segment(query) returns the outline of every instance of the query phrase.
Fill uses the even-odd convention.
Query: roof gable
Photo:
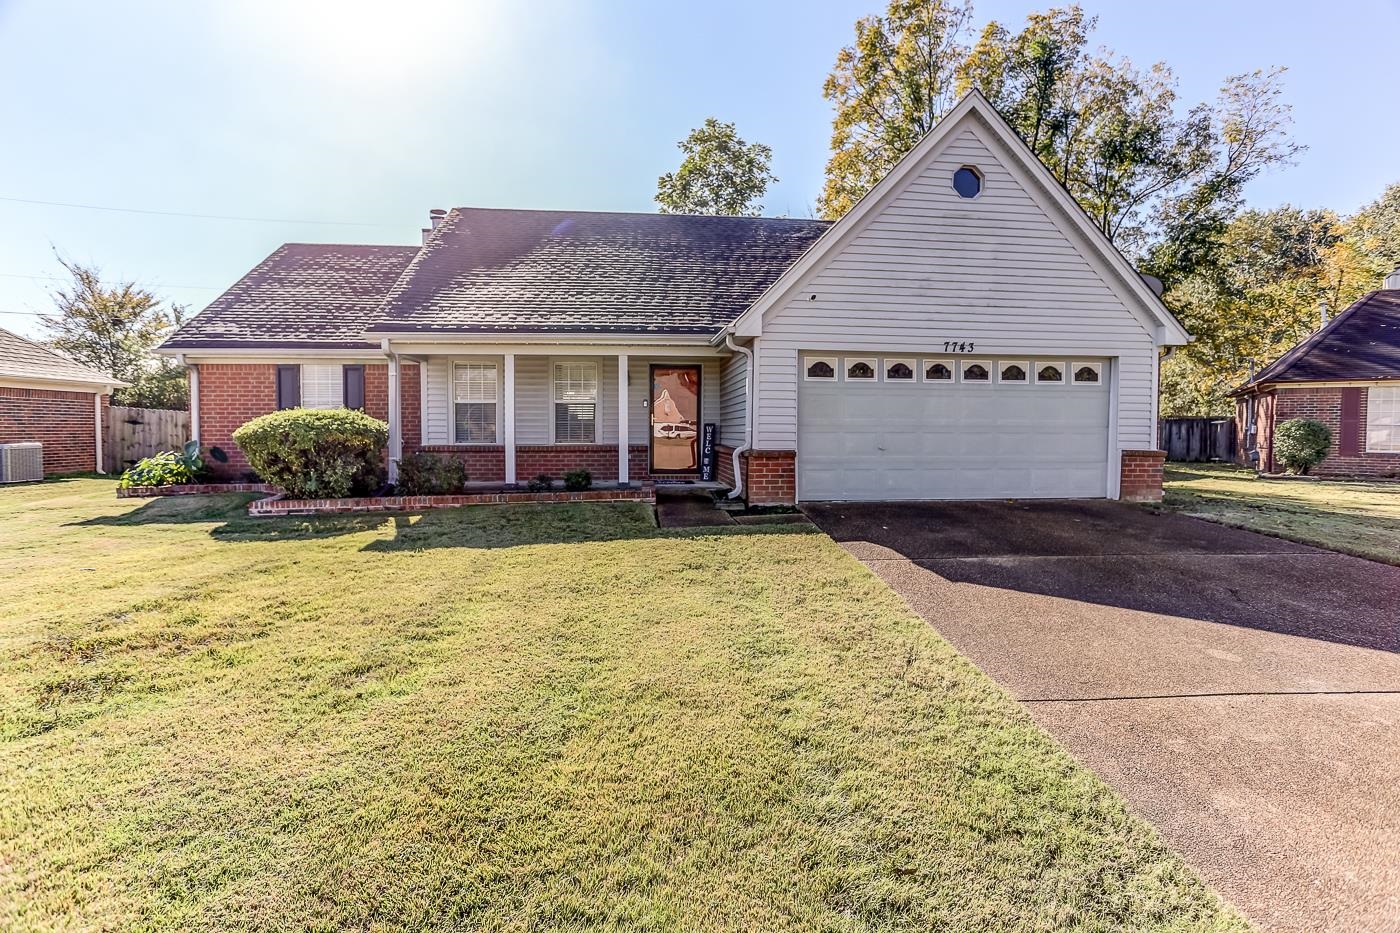
[[[733,320],[829,227],[824,221],[747,217],[458,208],[449,211],[387,298],[371,333],[507,333],[511,332],[712,334]]]
[[[29,381],[90,385],[109,388],[126,386],[128,384],[111,376],[79,363],[56,351],[4,329],[0,327],[0,382],[7,377]]]
[[[735,322],[732,331],[741,336],[757,336],[762,333],[764,315],[780,307],[807,284],[840,251],[852,245],[887,212],[899,212],[898,199],[913,186],[930,183],[922,176],[931,164],[953,148],[979,146],[1007,172],[1012,182],[1020,187],[1034,212],[1070,242],[1076,255],[1161,344],[1187,343],[1190,337],[1133,268],[978,91],[970,92],[873,188]],[[1022,233],[1014,229],[999,229],[992,218],[983,218],[962,230],[944,234],[945,242],[959,247],[985,233],[1002,241],[1012,241]],[[946,196],[956,199],[949,184]]]
[[[1374,291],[1360,298],[1344,311],[1259,372],[1245,387],[1284,382],[1350,381],[1400,379],[1400,289]]]

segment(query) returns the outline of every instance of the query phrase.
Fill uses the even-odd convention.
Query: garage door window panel
[[[874,358],[846,358],[843,363],[846,381],[851,382],[874,382],[876,378],[878,361]]]
[[[1049,363],[1036,363],[1034,367],[1035,371],[1035,384],[1040,385],[1063,385],[1065,381],[1066,364],[1055,362]]]
[[[962,377],[961,381],[966,384],[990,384],[993,365],[991,361],[965,360],[962,364],[961,369]]]
[[[808,380],[821,381],[834,381],[836,377],[836,370],[838,363],[837,358],[815,357],[806,357],[804,361],[804,378]]]
[[[997,370],[999,382],[1005,384],[1018,384],[1023,385],[1028,383],[1030,363],[1024,361],[999,361]]]
[[[884,376],[887,381],[913,381],[915,373],[914,368],[916,361],[911,359],[884,359]]]
[[[924,382],[950,384],[955,381],[954,360],[929,360],[922,360],[921,366]]]
[[[1094,362],[1074,362],[1071,368],[1073,384],[1083,386],[1095,386],[1102,383],[1102,364]]]

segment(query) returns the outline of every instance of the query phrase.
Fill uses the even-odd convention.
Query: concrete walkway
[[[1024,703],[1038,722],[1119,791],[1225,896],[1267,930],[1400,930],[1400,569],[1199,521],[1109,502],[1002,503],[830,504],[806,508],[813,520],[902,594],[926,620]]]

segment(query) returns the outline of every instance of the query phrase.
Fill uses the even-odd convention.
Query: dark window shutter
[[[277,370],[277,406],[279,410],[300,406],[300,365],[278,365]]]
[[[365,370],[363,365],[348,365],[343,367],[343,394],[344,404],[346,408],[363,411],[365,406],[364,398],[365,384],[364,380]]]
[[[1338,442],[1338,451],[1341,456],[1357,456],[1360,452],[1360,414],[1361,388],[1356,388],[1342,388],[1340,434]]]

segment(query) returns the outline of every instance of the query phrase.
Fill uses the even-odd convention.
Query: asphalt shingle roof
[[[1362,297],[1323,327],[1255,375],[1247,386],[1281,382],[1336,381],[1400,379],[1400,289],[1378,290]]]
[[[830,226],[824,221],[742,217],[456,208],[450,211],[389,295],[373,331],[463,333],[498,332],[651,333],[672,334],[712,333],[735,319]]]
[[[164,348],[276,346],[287,347],[366,347],[364,332],[374,320],[387,293],[418,252],[417,246],[286,244],[277,249],[164,342]]]
[[[0,383],[7,377],[99,385],[126,385],[111,376],[76,362],[56,351],[0,328]]]

